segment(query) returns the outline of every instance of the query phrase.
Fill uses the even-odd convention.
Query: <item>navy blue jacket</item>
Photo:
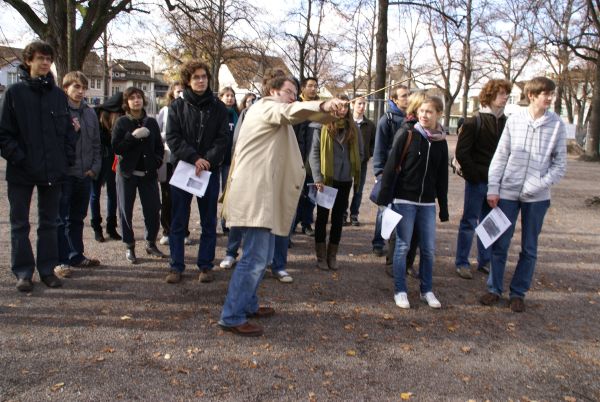
[[[373,168],[374,176],[376,177],[382,174],[394,141],[395,136],[398,131],[404,122],[405,116],[403,112],[396,108],[396,110],[389,109],[379,120],[377,126],[375,137],[375,146],[373,154]]]
[[[65,93],[55,85],[52,74],[32,79],[24,67],[20,66],[20,82],[10,86],[5,93],[0,110],[0,153],[8,162],[6,170],[6,180],[15,183],[33,185],[53,185],[61,182],[65,179],[68,169],[75,159],[75,134],[68,108],[68,102]]]

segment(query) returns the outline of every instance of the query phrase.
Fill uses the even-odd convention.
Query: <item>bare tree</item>
[[[155,36],[153,42],[156,49],[164,56],[174,64],[180,64],[187,58],[197,58],[202,59],[208,63],[211,69],[210,73],[212,78],[211,87],[216,91],[219,87],[219,70],[221,66],[231,60],[245,57],[257,48],[251,42],[236,34],[242,26],[251,27],[250,17],[256,14],[256,8],[244,1],[222,0],[188,0],[175,3],[163,10],[163,14],[169,26],[169,31],[176,39],[175,43],[165,42],[168,38]]]
[[[47,41],[56,51],[56,65],[59,78],[69,71],[81,69],[86,57],[108,24],[121,13],[130,13],[135,11],[148,12],[136,5],[133,0],[98,0],[92,1],[66,0],[44,1],[40,7],[33,7],[23,0],[4,0],[5,3],[11,6],[21,15],[32,30],[43,40]],[[81,21],[78,28],[77,21]]]
[[[492,72],[500,73],[508,81],[514,84],[521,75],[533,56],[536,48],[536,42],[533,29],[535,22],[535,12],[537,8],[535,3],[518,0],[506,0],[490,4],[489,11],[486,16],[486,21],[481,24],[484,39],[491,57],[486,61]]]

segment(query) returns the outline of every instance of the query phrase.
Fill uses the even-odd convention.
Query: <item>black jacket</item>
[[[141,170],[146,172],[146,176],[150,178],[157,178],[157,169],[161,166],[164,153],[164,149],[161,138],[159,126],[155,119],[150,117],[145,116],[141,119],[134,119],[128,115],[120,117],[116,122],[112,132],[112,146],[116,155],[119,157],[118,172],[124,177],[130,177],[134,170]],[[131,133],[139,127],[145,127],[149,129],[150,133],[148,137],[140,139],[135,138]]]
[[[448,221],[448,206],[447,202],[448,182],[448,146],[446,141],[428,141],[413,125],[413,121],[402,126],[395,140],[388,159],[384,168],[380,193],[377,201],[377,205],[387,205],[393,202],[394,198],[423,203],[433,203],[437,197],[440,211],[439,216],[441,221]],[[408,137],[408,130],[412,130],[412,140],[399,174],[396,174],[405,142]]]
[[[0,153],[8,162],[6,170],[6,180],[13,183],[36,185],[53,185],[62,181],[67,176],[68,166],[73,164],[75,157],[75,134],[68,108],[67,98],[64,92],[55,85],[52,74],[32,79],[24,67],[20,66],[21,81],[9,87],[5,93],[0,110]]]
[[[230,143],[229,138],[229,121],[227,109],[223,103],[213,95],[209,87],[202,96],[194,95],[190,89],[186,88],[182,97],[173,101],[168,110],[168,122],[166,134],[167,142],[171,152],[171,163],[175,166],[181,159],[193,165],[200,158],[206,159],[210,163],[211,171],[216,172],[223,161],[225,154]]]
[[[476,117],[466,119],[460,129],[457,143],[455,153],[456,158],[461,166],[464,179],[472,183],[488,182],[488,172],[490,164],[506,122],[506,115],[499,118],[490,113],[480,113],[481,125],[479,132],[477,132],[477,128]]]

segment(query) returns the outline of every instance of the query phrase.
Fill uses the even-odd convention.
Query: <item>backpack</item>
[[[453,173],[463,177],[462,169],[455,155],[450,159],[450,165],[453,171]],[[476,139],[479,134],[481,130],[482,121],[479,113],[475,115],[476,121]],[[458,130],[460,136],[461,129],[464,123],[464,119],[459,119]]]

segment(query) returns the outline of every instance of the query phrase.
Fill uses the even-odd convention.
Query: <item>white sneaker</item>
[[[220,268],[225,269],[230,269],[234,266],[235,262],[236,262],[235,257],[230,256],[226,256],[221,262],[220,264]]]
[[[408,297],[406,292],[399,292],[395,294],[394,299],[395,302],[397,306],[404,309],[408,309],[410,308],[410,304],[408,300]]]
[[[169,243],[169,237],[167,236],[162,236],[160,240],[159,241],[160,244],[163,245],[168,245]]]
[[[274,273],[279,281],[283,283],[292,283],[293,281],[293,277],[290,275],[284,270]]]
[[[188,237],[185,237],[184,241],[184,245],[190,245],[192,244],[192,240]]]
[[[421,300],[425,302],[429,305],[429,307],[438,309],[441,308],[441,304],[435,296],[433,292],[428,292],[424,294],[421,294]]]

